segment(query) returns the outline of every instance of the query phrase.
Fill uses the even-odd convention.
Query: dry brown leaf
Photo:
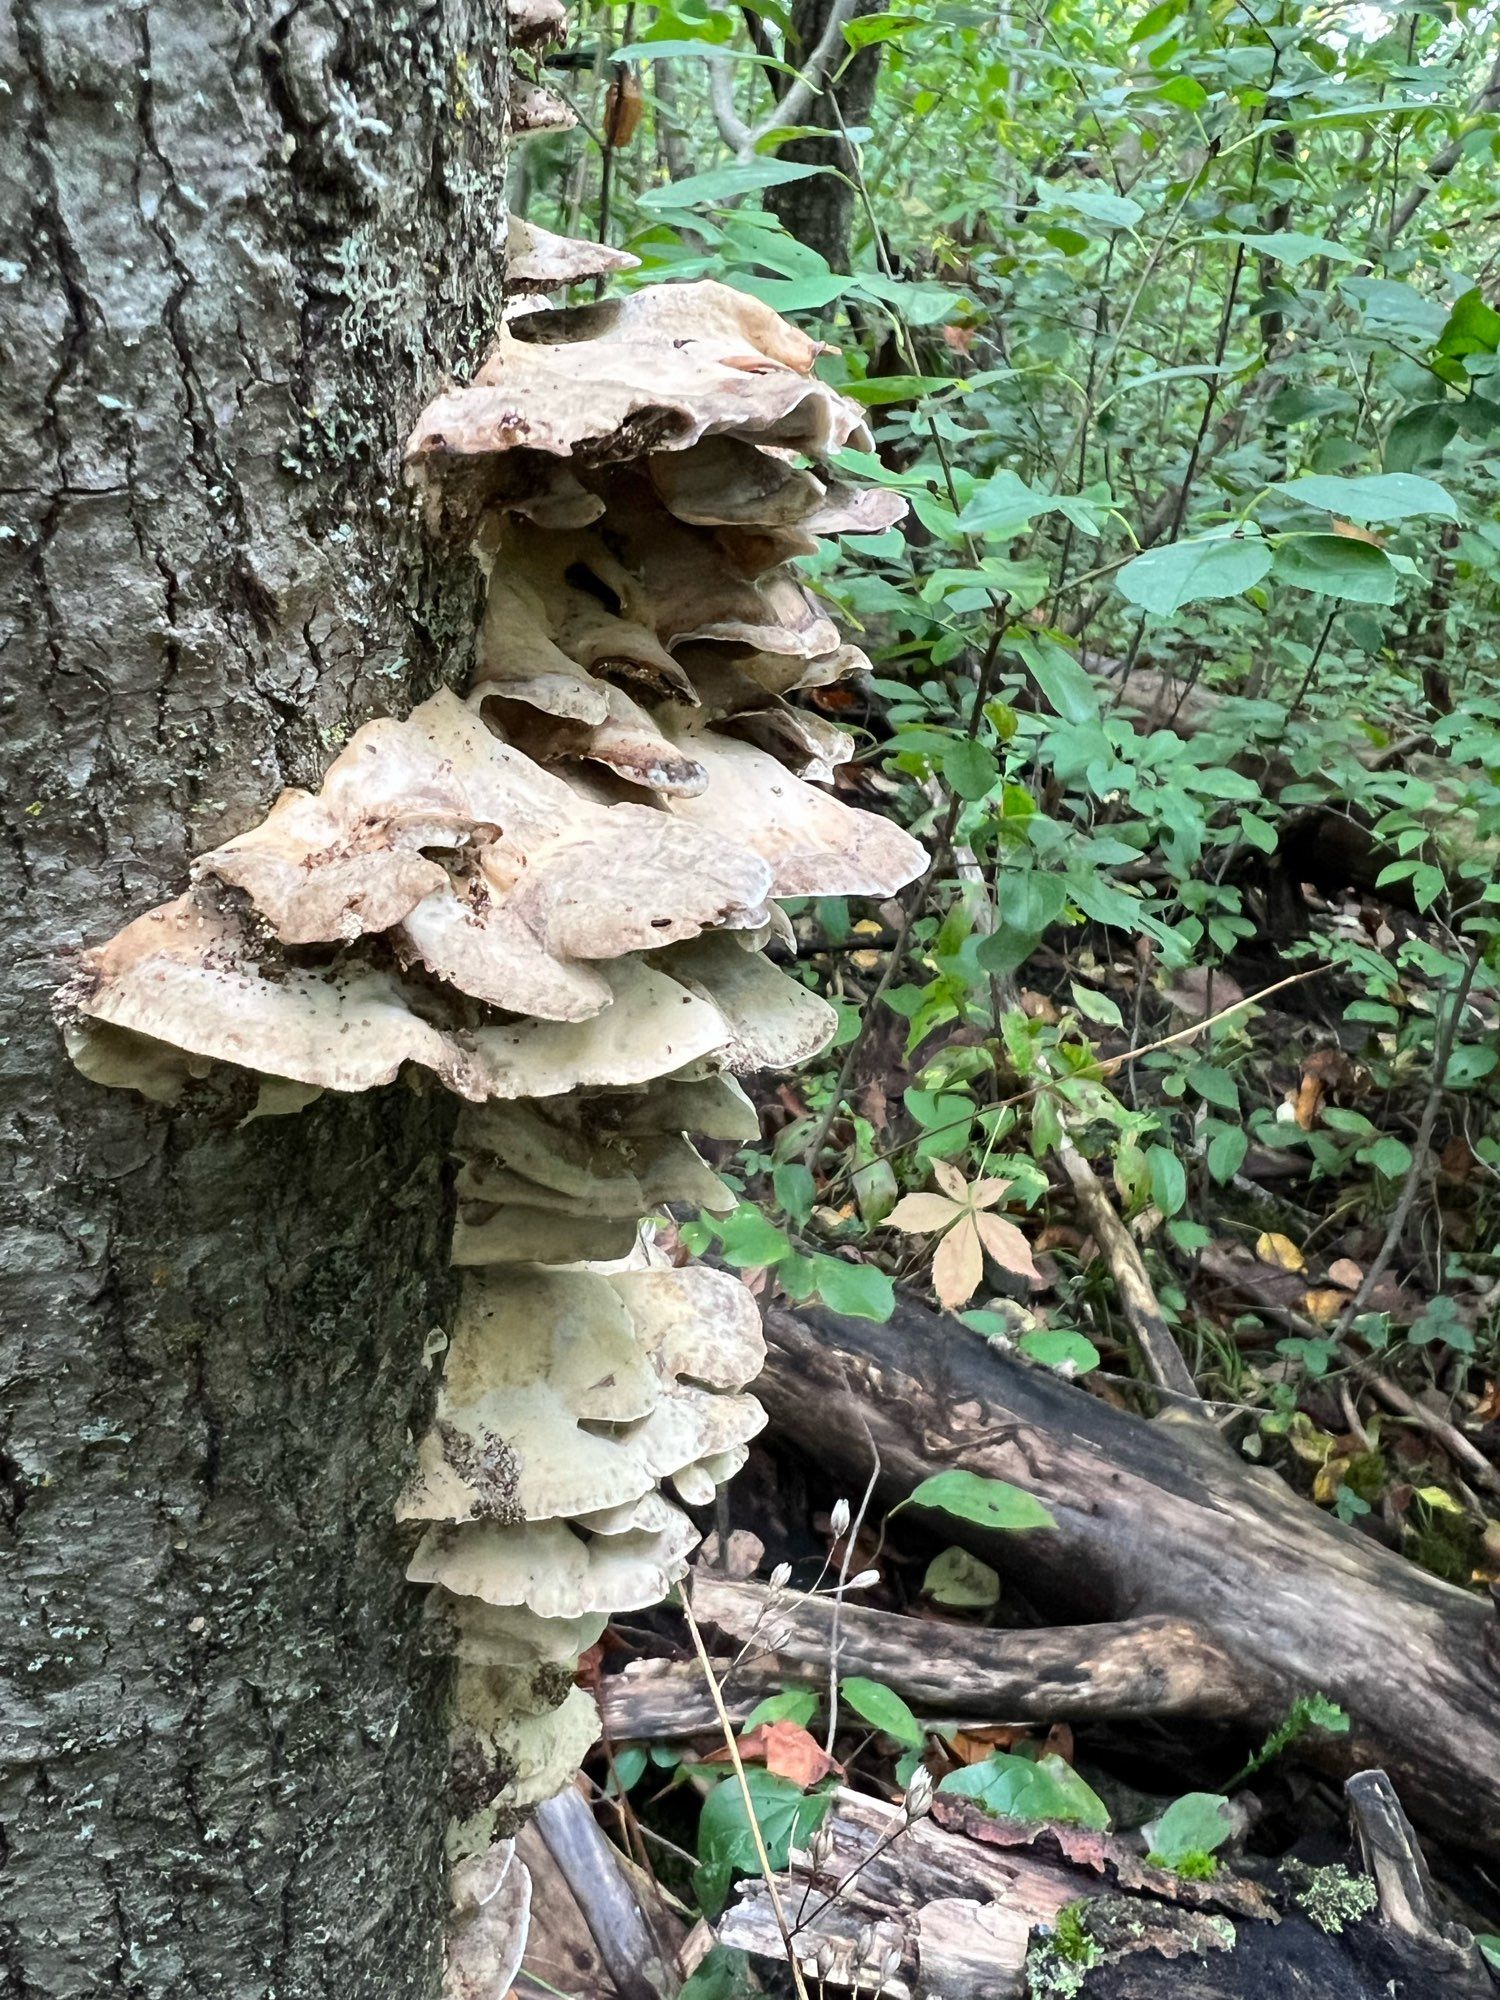
[[[1014,1224],[1000,1217],[988,1214],[976,1214],[974,1223],[985,1250],[1006,1270],[1040,1284],[1041,1280],[1024,1235]]]
[[[1333,516],[1331,520],[1332,531],[1336,535],[1349,539],[1363,542],[1381,549],[1385,546],[1385,539],[1367,527]]]
[[[740,1739],[738,1747],[742,1761],[763,1762],[769,1773],[786,1778],[804,1790],[831,1774],[843,1775],[843,1767],[823,1750],[805,1728],[786,1718],[760,1725]],[[707,1761],[728,1761],[728,1748],[716,1752]]]
[[[1295,1121],[1300,1130],[1310,1131],[1316,1124],[1323,1105],[1325,1093],[1323,1081],[1310,1070],[1304,1073],[1299,1086],[1292,1100]]]
[[[1500,1420],[1500,1380],[1488,1380],[1474,1412],[1476,1419],[1482,1423],[1488,1423]]]
[[[1307,1291],[1303,1298],[1303,1308],[1320,1326],[1334,1322],[1348,1301],[1348,1294],[1339,1288],[1319,1288]]]
[[[1334,1260],[1329,1267],[1328,1276],[1331,1282],[1352,1291],[1356,1289],[1362,1281],[1364,1275],[1363,1268],[1352,1259],[1346,1257]]]
[[[934,1289],[941,1304],[949,1310],[956,1310],[966,1304],[977,1288],[983,1275],[983,1258],[980,1238],[973,1213],[965,1212],[943,1237],[934,1256],[932,1274]]]
[[[1264,1232],[1257,1238],[1255,1249],[1257,1257],[1262,1261],[1289,1272],[1299,1272],[1305,1268],[1305,1258],[1299,1248],[1287,1236],[1274,1232]]]
[[[994,1177],[970,1184],[952,1162],[934,1161],[933,1173],[944,1193],[905,1195],[886,1220],[901,1231],[920,1233],[946,1231],[933,1257],[932,1283],[941,1304],[953,1311],[971,1299],[983,1276],[983,1254],[985,1250],[1005,1269],[1040,1285],[1042,1281],[1023,1233],[1009,1220],[987,1213],[1007,1195],[1011,1182]]]
[[[622,148],[629,145],[640,123],[644,109],[644,97],[639,80],[633,72],[627,71],[611,83],[606,98],[604,133],[607,144],[613,148]]]
[[[1026,1726],[994,1725],[955,1732],[944,1744],[950,1758],[964,1765],[983,1763],[996,1749],[1008,1751],[1029,1736],[1030,1732]]]

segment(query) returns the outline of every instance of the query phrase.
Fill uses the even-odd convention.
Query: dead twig
[[[621,2000],[675,2000],[682,1982],[667,1962],[651,1925],[638,1904],[617,1861],[614,1848],[600,1830],[584,1797],[572,1786],[536,1807],[535,1819],[547,1849],[578,1905]]]
[[[1073,1189],[1085,1221],[1107,1263],[1126,1318],[1152,1381],[1180,1397],[1191,1398],[1196,1406],[1177,1410],[1171,1405],[1164,1414],[1199,1422],[1206,1407],[1162,1312],[1137,1245],[1114,1208],[1091,1165],[1078,1150],[1064,1124],[1054,1151]]]

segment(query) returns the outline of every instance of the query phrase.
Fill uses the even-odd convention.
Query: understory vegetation
[[[818,371],[865,407],[873,442],[846,469],[906,497],[902,527],[827,544],[802,567],[873,663],[872,677],[802,697],[856,738],[841,795],[898,819],[926,843],[931,867],[896,902],[793,907],[798,972],[841,1008],[840,1038],[822,1066],[765,1092],[764,1144],[721,1162],[741,1205],[679,1228],[767,1293],[880,1322],[904,1289],[936,1299],[975,1337],[1129,1411],[1200,1407],[1241,1458],[1273,1470],[1308,1504],[1477,1596],[1500,1585],[1500,24],[1494,5],[979,4],[902,0],[890,8],[581,4],[547,74],[580,122],[525,149],[514,200],[534,223],[608,240],[641,260],[619,283],[706,276],[749,291],[830,344]],[[631,1839],[685,1911],[718,1917],[734,1877],[782,1867],[813,1839],[837,1778],[910,1802],[914,1777],[1000,1817],[1140,1836],[1148,1864],[1205,1883],[1248,1828],[1236,1795],[1255,1777],[1281,1849],[1330,1820],[1286,1774],[1284,1751],[1349,1727],[1335,1703],[1306,1698],[1268,1745],[1112,1737],[1081,1756],[1068,1728],[936,1725],[871,1676],[740,1704],[742,1777],[677,1742],[614,1743],[600,1781],[627,1800]],[[787,1551],[797,1585],[899,1607],[939,1621],[1006,1626],[1013,1606],[991,1566],[817,1485]],[[954,1472],[925,1509],[1021,1535],[1042,1524],[1003,1483]],[[1098,1951],[1085,1910],[1056,1918],[1033,1990],[1076,1991]],[[742,1991],[743,1961],[717,1951],[691,1981],[694,2000]],[[1308,1902],[1358,1921],[1364,1878]],[[735,1510],[767,1547],[765,1479]],[[1492,1933],[1494,1878],[1472,1875],[1463,1891]],[[620,1643],[659,1653],[672,1620]]]

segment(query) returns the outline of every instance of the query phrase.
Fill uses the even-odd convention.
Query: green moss
[[[1026,1972],[1028,2000],[1075,2000],[1089,1971],[1104,1955],[1087,1928],[1090,1899],[1080,1899],[1062,1908],[1051,1930],[1039,1925],[1027,1953]]]
[[[1206,1881],[1212,1879],[1218,1871],[1217,1857],[1207,1851],[1195,1850],[1182,1855],[1177,1864],[1176,1872],[1183,1878],[1198,1881]]]

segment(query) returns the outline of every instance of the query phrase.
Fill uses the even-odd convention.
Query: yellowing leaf
[[[1034,1281],[1041,1282],[1028,1243],[1020,1230],[1006,1219],[989,1214],[976,1214],[974,1224],[985,1249],[1006,1270]]]
[[[979,1234],[972,1214],[965,1214],[942,1239],[934,1256],[932,1274],[934,1289],[941,1304],[951,1310],[966,1304],[980,1283],[984,1271]]]
[[[959,1205],[944,1196],[919,1193],[903,1196],[886,1218],[886,1224],[908,1233],[923,1233],[947,1229],[963,1211]]]
[[[1461,1516],[1464,1510],[1461,1504],[1443,1488],[1435,1485],[1429,1485],[1415,1489],[1416,1496],[1422,1500],[1430,1507],[1442,1512]]]
[[[992,1207],[1003,1198],[1013,1184],[1009,1181],[1002,1179],[986,1179],[974,1184],[970,1192],[972,1206],[979,1210]]]
[[[1304,1294],[1303,1309],[1317,1322],[1324,1325],[1332,1323],[1348,1301],[1348,1294],[1337,1288],[1311,1289]]]
[[[1305,1268],[1305,1259],[1302,1253],[1287,1236],[1273,1232],[1264,1232],[1258,1237],[1255,1248],[1257,1256],[1260,1260],[1277,1266],[1285,1271],[1298,1272]]]

